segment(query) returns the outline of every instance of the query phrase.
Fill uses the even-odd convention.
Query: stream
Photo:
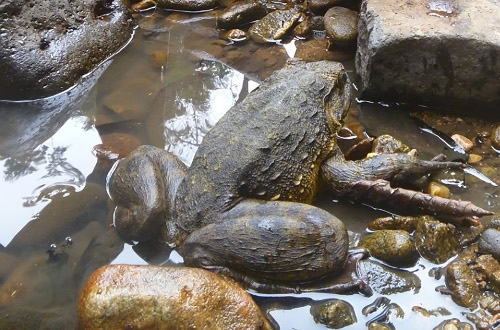
[[[3,121],[0,125],[0,206],[3,211],[0,221],[0,312],[19,311],[34,318],[40,315],[55,321],[53,329],[74,327],[78,290],[92,270],[107,263],[178,265],[183,261],[175,252],[169,257],[125,243],[118,238],[111,227],[113,206],[106,194],[106,176],[115,160],[141,144],[151,144],[172,152],[188,165],[207,131],[235,104],[241,100],[263,80],[295,54],[299,40],[278,44],[231,43],[221,37],[211,13],[192,15],[181,13],[150,13],[145,15],[130,44],[69,92],[44,100],[17,102],[0,101],[0,112]],[[440,153],[462,157],[434,131],[408,114],[431,109],[421,106],[376,103],[354,99],[349,120],[359,123],[371,137],[388,133],[419,151],[422,157],[429,159]],[[436,292],[435,288],[445,283],[432,277],[428,271],[437,266],[422,259],[409,270],[420,278],[422,287],[386,296],[405,311],[404,317],[390,320],[399,329],[431,329],[442,321],[454,317],[466,321],[461,312],[469,311],[456,305],[449,297]],[[374,315],[363,316],[361,309],[381,296],[337,295],[320,293],[272,295],[253,294],[258,304],[274,318],[282,329],[326,329],[315,322],[309,311],[311,301],[335,298],[348,300],[353,306],[359,322],[345,329],[361,329]],[[500,212],[498,154],[490,148],[475,147],[474,151],[484,159],[467,173],[447,173],[442,181],[447,183],[454,199],[470,200],[479,206],[495,212]],[[367,222],[388,213],[381,210],[339,201],[323,195],[316,203],[342,220],[355,238],[365,234]],[[433,120],[447,135],[456,132],[472,137],[483,131],[492,131],[500,122],[463,119],[463,117],[437,116]],[[431,310],[443,307],[449,312],[425,317],[411,310],[415,305]],[[339,52],[339,57],[353,78],[353,57]]]

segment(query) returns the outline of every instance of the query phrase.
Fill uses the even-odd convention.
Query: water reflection
[[[165,124],[165,149],[171,152],[189,166],[199,145],[205,135],[225,113],[230,108],[235,104],[242,95],[245,85],[248,81],[243,74],[216,61],[201,61],[194,75],[196,79],[178,84],[174,92],[174,96],[165,98],[164,114],[166,119]],[[173,118],[167,119],[173,114]]]

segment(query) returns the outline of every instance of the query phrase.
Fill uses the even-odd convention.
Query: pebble
[[[464,149],[464,151],[468,152],[473,148],[474,144],[471,140],[464,136],[459,134],[453,134],[451,137],[452,139]]]
[[[430,182],[427,188],[427,193],[433,196],[437,196],[445,198],[449,198],[450,194],[450,192],[449,188],[442,184],[432,181],[434,182]]]

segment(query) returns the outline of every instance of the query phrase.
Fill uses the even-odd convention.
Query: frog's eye
[[[346,73],[343,73],[341,77],[340,77],[342,82],[345,83],[347,82],[348,78]]]

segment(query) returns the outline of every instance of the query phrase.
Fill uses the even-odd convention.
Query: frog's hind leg
[[[238,281],[245,283],[246,287],[262,292],[294,292],[308,290],[318,291],[314,284],[328,276],[337,277],[349,263],[349,255],[348,250],[349,242],[346,228],[341,221],[326,211],[310,205],[280,201],[272,202],[253,200],[244,200],[229,211],[221,215],[217,222],[209,224],[189,235],[178,251],[183,258],[185,265],[206,268],[231,277]],[[322,288],[331,292],[344,292],[354,288],[360,291],[360,283],[356,280],[344,278],[343,282],[339,283],[334,281],[326,284]]]
[[[426,194],[421,192],[397,187],[393,188],[390,183],[399,184],[415,180],[424,175],[441,169],[452,168],[462,168],[463,164],[456,162],[426,161],[406,154],[382,154],[358,161],[348,161],[337,155],[324,162],[321,168],[322,177],[331,193],[340,198],[344,198],[357,202],[365,203],[382,208],[386,208],[392,211],[413,215],[420,214],[429,214],[445,220],[461,221],[469,217],[489,215],[493,213],[483,209],[467,201],[459,201]]]
[[[115,167],[111,170],[107,180],[108,193],[116,205],[114,216],[114,224],[119,234],[124,240],[144,242],[156,239],[158,235],[167,236],[167,220],[172,218],[173,205],[177,189],[184,178],[187,167],[173,155],[162,149],[151,146],[145,145],[133,151],[130,155],[116,163]]]

